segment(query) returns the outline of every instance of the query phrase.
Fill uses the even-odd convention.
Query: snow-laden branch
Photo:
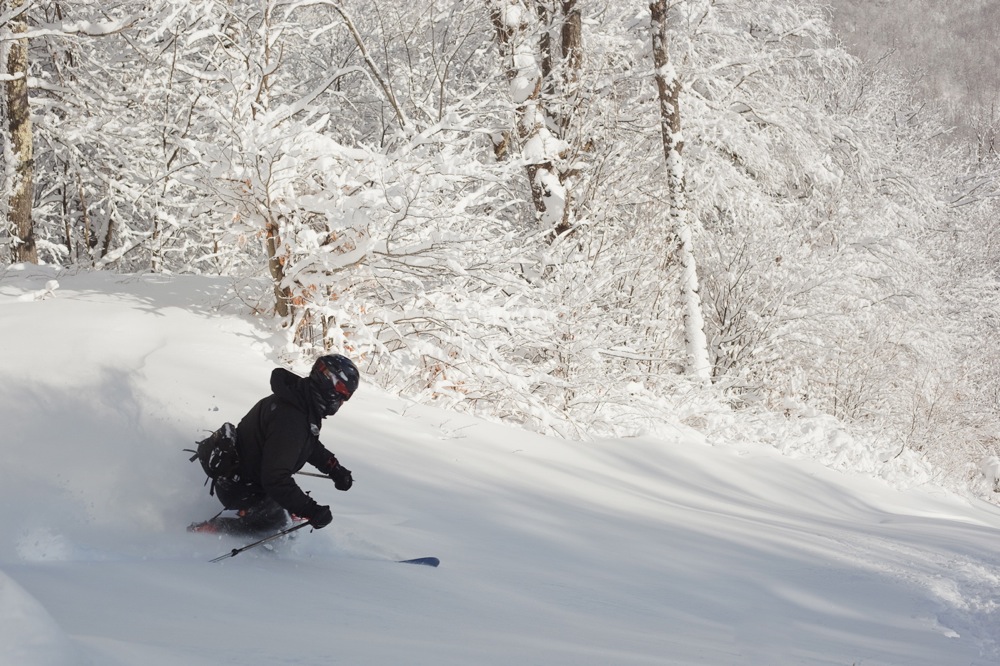
[[[350,74],[363,72],[362,68],[356,66],[339,69],[329,76],[320,84],[293,103],[284,105],[276,111],[273,117],[269,119],[269,125],[277,125],[307,109],[316,99],[337,82],[341,78]]]
[[[0,27],[10,22],[19,17],[30,9],[34,4],[34,2],[29,0],[28,2],[24,2],[21,6],[16,6],[12,9],[0,15]]]
[[[401,127],[407,127],[409,122],[401,106],[398,102],[390,84],[383,75],[369,53],[364,40],[350,16],[340,3],[332,0],[302,0],[288,5],[285,14],[287,19],[296,10],[303,7],[316,6],[325,6],[330,7],[340,15],[355,42],[368,69],[370,74],[375,80],[393,109]]]
[[[44,24],[26,31],[20,37],[31,39],[42,37],[55,36],[60,37],[71,36],[104,37],[120,33],[134,25],[138,19],[134,18],[128,18],[115,21],[103,22],[92,22],[84,21],[59,24]]]

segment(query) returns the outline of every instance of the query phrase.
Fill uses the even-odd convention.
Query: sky
[[[268,389],[269,373],[283,358],[284,337],[243,310],[236,282],[202,277],[120,275],[17,265],[0,273],[0,666],[241,665],[701,665],[983,665],[1000,663],[1000,508],[936,488],[919,465],[910,464],[910,483],[863,473],[868,455],[821,415],[799,416],[782,431],[728,416],[730,436],[677,424],[656,436],[582,442],[556,439],[395,397],[364,381],[354,399],[324,425],[322,440],[354,474],[355,486],[344,494],[323,478],[297,477],[301,486],[334,511],[331,526],[211,564],[245,540],[186,532],[185,527],[220,510],[185,451],[225,421],[236,422]],[[439,568],[399,564],[396,559],[439,556]]]

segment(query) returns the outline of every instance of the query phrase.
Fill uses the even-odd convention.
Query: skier
[[[335,415],[343,403],[349,400],[359,385],[359,373],[354,363],[341,354],[323,356],[316,360],[308,377],[302,377],[282,368],[276,368],[270,376],[272,395],[264,398],[251,408],[236,428],[236,449],[238,453],[238,471],[230,477],[219,477],[214,480],[214,491],[225,509],[238,510],[238,517],[221,517],[222,512],[210,520],[189,526],[189,531],[248,535],[283,529],[289,522],[288,514],[308,520],[314,528],[320,529],[333,522],[330,506],[321,505],[300,489],[292,476],[308,462],[333,480],[338,490],[348,491],[353,483],[352,475],[319,440],[322,418]]]

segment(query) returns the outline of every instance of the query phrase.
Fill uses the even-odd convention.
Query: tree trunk
[[[562,24],[560,32],[560,40],[562,63],[562,71],[561,110],[554,119],[559,130],[559,138],[566,139],[570,134],[570,125],[573,114],[572,106],[578,103],[578,86],[583,62],[582,15],[577,6],[577,0],[562,0]],[[562,217],[556,226],[554,232],[558,237],[567,233],[572,229],[571,216],[574,188],[571,182],[572,176],[568,171],[560,171],[559,176],[565,191]]]
[[[290,290],[283,285],[285,275],[283,262],[278,253],[280,242],[277,224],[270,220],[266,225],[266,245],[269,269],[271,274],[275,298],[275,313],[281,317],[288,317],[290,313]]]
[[[563,0],[562,5],[563,22],[561,29],[561,45],[562,57],[566,65],[565,72],[565,77],[568,85],[575,85],[579,80],[579,76],[583,61],[582,22],[582,15],[578,7],[578,0]]]
[[[692,231],[688,221],[683,155],[683,137],[681,131],[681,116],[679,103],[681,84],[669,56],[668,11],[666,0],[656,0],[650,4],[654,75],[659,101],[661,134],[666,165],[670,208],[669,213],[674,231],[677,235],[677,256],[682,269],[681,285],[688,373],[697,380],[706,382],[710,380],[711,369],[699,290],[696,259],[693,247]]]
[[[491,12],[501,56],[507,63],[506,73],[515,107],[516,122],[513,134],[524,160],[537,221],[549,228],[554,239],[572,229],[572,212],[570,174],[556,166],[566,149],[561,128],[549,107],[557,100],[569,103],[565,89],[558,86],[558,79],[552,73],[558,62],[553,53],[554,46],[549,31],[556,18],[551,17],[548,6],[539,0],[490,0]],[[562,3],[573,13],[569,27],[561,29],[560,48],[569,43],[572,53],[570,67],[578,70],[581,60],[580,33],[575,31],[580,19],[573,0]],[[508,145],[495,146],[497,154],[506,153]],[[570,76],[575,79],[578,74],[575,70]],[[566,52],[560,56],[566,61]]]
[[[15,37],[25,33],[27,28],[26,16],[23,10],[9,22],[10,30],[15,38],[10,43],[7,55],[6,71],[11,78],[5,84],[7,114],[13,177],[12,190],[8,201],[7,224],[13,237],[12,256],[13,262],[38,263],[32,219],[34,165],[33,160],[32,131],[28,93],[28,39]],[[25,0],[10,0],[6,5],[15,13],[24,7]]]

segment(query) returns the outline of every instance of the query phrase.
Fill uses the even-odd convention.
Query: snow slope
[[[301,485],[334,509],[335,523],[268,550],[255,549],[213,565],[207,561],[243,542],[185,533],[184,527],[219,510],[183,449],[226,420],[235,421],[266,392],[276,341],[266,329],[239,313],[230,282],[203,278],[69,273],[31,266],[0,272],[0,665],[433,665],[802,664],[939,666],[1000,664],[1000,509],[930,488],[902,492],[801,459],[788,459],[762,443],[720,444],[679,426],[672,437],[577,443],[556,440],[399,400],[367,386],[325,427],[323,439],[355,473],[355,488],[342,494],[324,479],[300,477]],[[394,558],[441,556],[440,569],[393,563]]]

